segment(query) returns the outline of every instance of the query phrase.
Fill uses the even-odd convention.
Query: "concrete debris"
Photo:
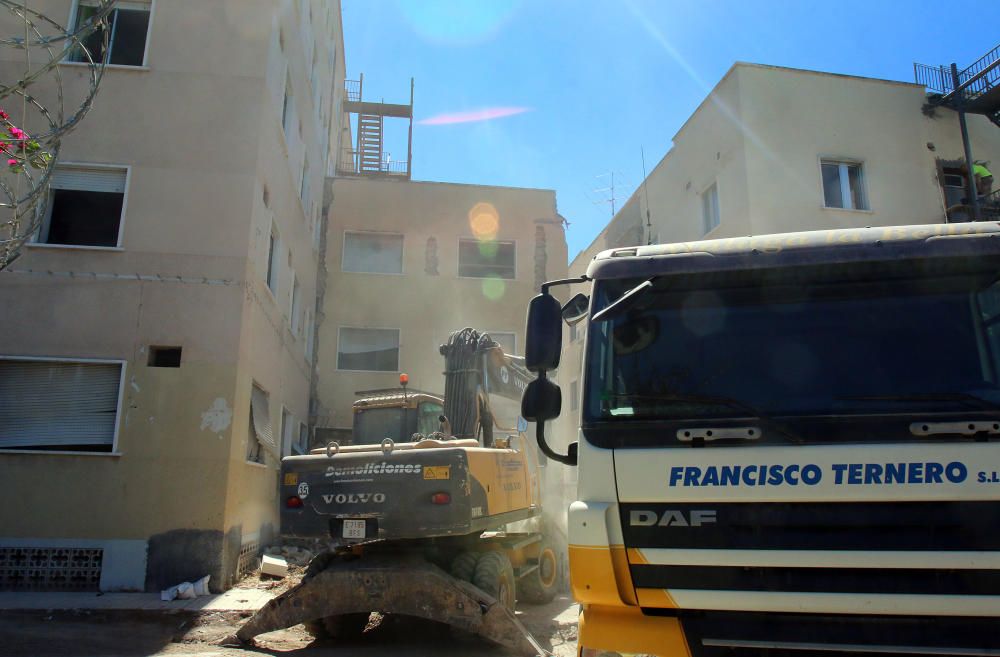
[[[209,594],[208,586],[211,576],[207,575],[194,582],[184,582],[169,588],[161,591],[160,601],[171,601],[177,599],[193,599],[197,597]]]
[[[283,557],[266,554],[262,556],[261,569],[261,574],[281,578],[285,577],[288,572],[288,562]]]
[[[290,564],[298,566],[306,566],[310,562],[314,555],[313,551],[305,548],[291,545],[277,545],[268,547],[264,554],[275,557],[282,557]]]

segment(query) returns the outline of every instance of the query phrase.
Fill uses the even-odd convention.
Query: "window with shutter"
[[[250,433],[248,443],[248,451],[247,460],[253,462],[264,463],[265,459],[264,452],[268,451],[277,456],[278,451],[277,444],[274,438],[269,410],[269,401],[268,394],[256,385],[253,385],[251,399]]]
[[[37,241],[45,244],[111,247],[120,246],[120,231],[123,215],[127,173],[125,168],[69,166],[56,167],[52,175],[48,215],[39,233]]]
[[[119,400],[123,367],[122,363],[106,363],[24,360],[0,360],[0,449],[106,452],[113,452],[119,413]]]

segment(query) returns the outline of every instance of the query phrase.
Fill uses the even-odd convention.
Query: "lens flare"
[[[531,108],[515,106],[517,107],[493,107],[450,113],[444,113],[416,121],[418,125],[447,125],[487,121],[516,115],[531,111]]]
[[[482,290],[485,297],[490,300],[494,301],[498,301],[502,299],[506,290],[506,284],[504,280],[498,277],[490,277],[484,279],[482,283]]]
[[[481,202],[474,205],[468,214],[470,227],[475,238],[481,241],[488,241],[495,240],[499,230],[499,214],[493,205],[487,202]]]
[[[397,12],[421,38],[432,43],[456,46],[466,46],[484,43],[494,39],[505,26],[510,23],[522,3],[522,0],[490,0],[486,2],[456,2],[452,0],[398,0],[396,4]]]

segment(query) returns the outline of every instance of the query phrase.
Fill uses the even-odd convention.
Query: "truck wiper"
[[[800,444],[805,443],[804,439],[793,431],[786,428],[781,424],[775,421],[768,415],[751,405],[736,399],[727,397],[700,395],[669,393],[652,395],[621,393],[612,396],[632,400],[644,400],[716,405],[738,410],[746,414],[747,418],[756,422],[766,429],[770,429],[784,436],[793,442]]]
[[[643,282],[624,293],[620,298],[596,313],[592,316],[592,321],[597,322],[602,322],[607,321],[619,316],[625,311],[632,307],[639,298],[652,287],[656,277],[653,277]]]
[[[967,392],[941,392],[939,393],[917,393],[873,395],[837,396],[833,399],[840,401],[874,401],[930,402],[949,401],[962,402],[969,406],[973,406],[983,409],[1000,411],[1000,405],[988,399]]]

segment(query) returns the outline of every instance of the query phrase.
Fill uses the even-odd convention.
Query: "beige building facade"
[[[211,573],[214,589],[226,588],[276,530],[279,456],[308,441],[309,397],[313,369],[316,285],[321,257],[325,178],[331,153],[339,152],[344,62],[339,2],[314,0],[136,0],[119,4],[108,67],[93,111],[66,141],[53,181],[47,220],[21,257],[0,278],[0,499],[22,501],[0,507],[0,589],[154,590]],[[32,6],[71,23],[84,19],[93,4],[85,0],[49,0]],[[84,84],[85,68],[69,60],[59,67],[70,92]]]
[[[607,249],[637,245],[811,230],[873,226],[940,223],[966,219],[960,204],[965,195],[962,167],[964,154],[957,114],[948,108],[927,108],[928,97],[923,85],[737,62],[673,137],[673,146],[588,248],[575,255],[569,266],[569,277],[583,275],[594,256]],[[562,448],[577,438],[586,327],[584,323],[564,331],[564,348],[557,378],[563,392],[563,412],[553,425],[554,442]],[[1000,129],[982,115],[968,115],[972,157],[1000,170]],[[589,284],[571,285],[571,293],[589,293]],[[566,469],[567,487],[574,488],[575,469]]]
[[[548,190],[427,182],[359,176],[334,180],[332,209],[327,223],[326,252],[327,281],[319,332],[318,397],[322,410],[316,427],[347,431],[352,425],[351,407],[356,391],[397,387],[400,372],[408,373],[411,387],[439,394],[444,392],[443,359],[438,350],[452,332],[468,326],[487,332],[509,352],[522,354],[526,306],[542,281],[565,275],[567,258],[563,219],[557,214],[555,192]]]

